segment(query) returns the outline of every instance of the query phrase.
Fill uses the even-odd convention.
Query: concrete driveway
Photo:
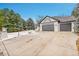
[[[15,38],[10,39],[12,40],[8,40],[4,41],[4,43],[6,47],[9,54],[9,55],[14,56],[21,56],[19,55],[24,56],[29,56],[27,55],[32,56],[74,56],[78,55],[77,48],[76,47],[76,43],[77,35],[73,33],[69,32],[38,32],[37,34],[33,35],[31,34],[22,36]]]

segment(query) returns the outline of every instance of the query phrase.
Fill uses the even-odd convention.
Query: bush
[[[74,31],[74,32],[79,33],[79,22],[75,22]]]
[[[0,28],[0,31],[2,31],[2,28]]]
[[[16,28],[8,28],[7,31],[10,32],[18,32],[18,29]]]

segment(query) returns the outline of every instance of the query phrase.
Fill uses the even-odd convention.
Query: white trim
[[[48,17],[46,17],[41,23],[53,22],[57,21],[56,20],[52,18]]]
[[[54,22],[54,31],[57,32],[59,31],[59,26],[58,22]]]
[[[42,24],[40,24],[40,31],[42,31]]]
[[[74,32],[74,22],[71,22],[71,32]]]

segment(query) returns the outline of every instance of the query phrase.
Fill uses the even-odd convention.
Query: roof
[[[52,16],[47,16],[43,18],[43,19],[40,23],[47,17],[51,18],[59,22],[69,22],[76,21],[76,18],[73,16],[56,16],[50,17]]]
[[[60,21],[61,22],[66,22],[75,21],[77,19],[73,16],[56,16],[52,17]]]

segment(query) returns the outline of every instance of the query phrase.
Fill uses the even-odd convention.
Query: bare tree
[[[42,21],[45,16],[38,16],[37,20],[36,18],[37,26],[40,26],[41,21]]]

